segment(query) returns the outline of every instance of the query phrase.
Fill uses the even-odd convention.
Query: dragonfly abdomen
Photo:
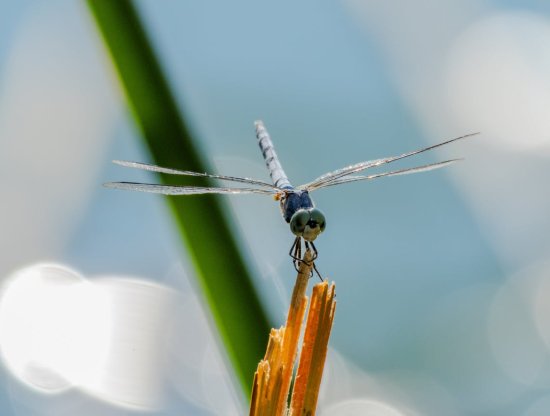
[[[271,178],[275,186],[282,189],[293,189],[293,187],[289,181],[287,176],[284,171],[277,155],[270,137],[262,121],[256,121],[255,123],[257,140],[263,156]]]

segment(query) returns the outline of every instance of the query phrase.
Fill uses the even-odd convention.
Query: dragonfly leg
[[[308,241],[304,240],[304,243],[306,250],[310,249],[310,243]],[[314,258],[313,256],[312,261]]]
[[[311,263],[306,263],[302,258],[302,250],[301,237],[296,237],[289,251],[289,256],[293,259],[293,263],[296,270],[299,271],[300,262],[303,262],[309,265]],[[311,262],[313,269],[311,273],[310,277],[313,276],[313,270],[317,274],[321,281],[324,281],[314,262],[314,260],[318,257],[318,253],[316,248],[313,243],[304,240],[305,249],[309,249],[311,244],[311,249],[313,253],[313,257]]]
[[[313,269],[323,283],[323,279],[315,264],[314,260],[318,258],[318,252],[313,242],[304,241],[306,249],[310,249],[309,248],[311,244],[311,248],[313,255],[312,259],[311,261]],[[313,272],[312,270],[310,278],[311,277],[313,276]]]
[[[317,250],[311,241],[308,241],[310,242],[304,240],[304,245],[306,246],[306,250],[310,250],[309,249],[311,243],[311,250],[313,253],[313,258],[308,262],[301,260],[309,266],[310,264],[314,267],[313,268],[310,273],[309,277],[313,277],[313,271],[314,269],[316,274],[317,272],[317,275],[321,281],[322,283],[323,279],[319,271],[315,265],[315,260],[317,257]]]
[[[315,263],[313,261],[313,268],[315,271],[317,275],[321,281],[322,283],[324,280],[321,275],[317,268]]]
[[[297,271],[299,271],[299,263],[301,260],[301,239],[300,237],[296,237],[293,244],[290,249],[289,252],[289,256],[293,259],[293,263],[296,270]]]
[[[299,237],[297,240],[295,255],[294,265],[296,270],[299,272],[299,269],[300,263],[302,260],[302,247],[301,240]]]
[[[316,260],[318,256],[318,252],[313,242],[310,242],[312,248],[313,256],[312,261]]]

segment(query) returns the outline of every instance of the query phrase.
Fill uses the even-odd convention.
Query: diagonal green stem
[[[212,195],[167,198],[183,238],[195,265],[200,284],[232,364],[246,394],[250,395],[255,368],[264,353],[266,336],[269,332],[269,325],[227,221],[227,216],[221,201]],[[128,0],[86,0],[111,56],[132,113],[155,163],[164,166],[202,172],[208,171],[197,150],[196,141],[192,137],[180,112],[132,2]],[[190,185],[206,186],[210,184],[202,178],[190,178]],[[173,177],[163,174],[160,179],[167,184],[176,184]]]

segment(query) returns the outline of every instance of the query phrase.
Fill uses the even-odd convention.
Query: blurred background
[[[221,174],[269,179],[254,135],[253,120],[263,119],[290,178],[296,185],[350,163],[398,154],[470,132],[482,131],[481,136],[443,148],[399,167],[465,156],[462,163],[435,172],[328,188],[313,195],[327,218],[327,230],[315,243],[321,254],[316,266],[337,285],[338,304],[318,414],[396,416],[420,415],[541,416],[550,414],[550,156],[550,5],[541,1],[418,1],[186,2],[135,2],[170,82],[206,160]],[[167,206],[161,196],[106,190],[100,184],[112,180],[156,181],[155,176],[112,166],[111,159],[149,161],[90,13],[83,2],[21,0],[0,3],[0,274],[3,289],[0,301],[0,346],[2,350],[0,415],[17,415],[234,415],[247,413],[247,404],[226,361]],[[263,196],[232,196],[225,199],[238,238],[272,322],[283,323],[295,273],[287,253],[293,239],[276,203]],[[140,347],[129,354],[123,346],[129,342]],[[67,327],[81,335],[67,339]]]

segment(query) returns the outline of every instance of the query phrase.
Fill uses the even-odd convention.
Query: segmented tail
[[[279,188],[284,189],[293,189],[293,187],[289,181],[281,165],[268,132],[267,131],[262,121],[255,121],[256,133],[257,139],[268,170],[274,185]]]

